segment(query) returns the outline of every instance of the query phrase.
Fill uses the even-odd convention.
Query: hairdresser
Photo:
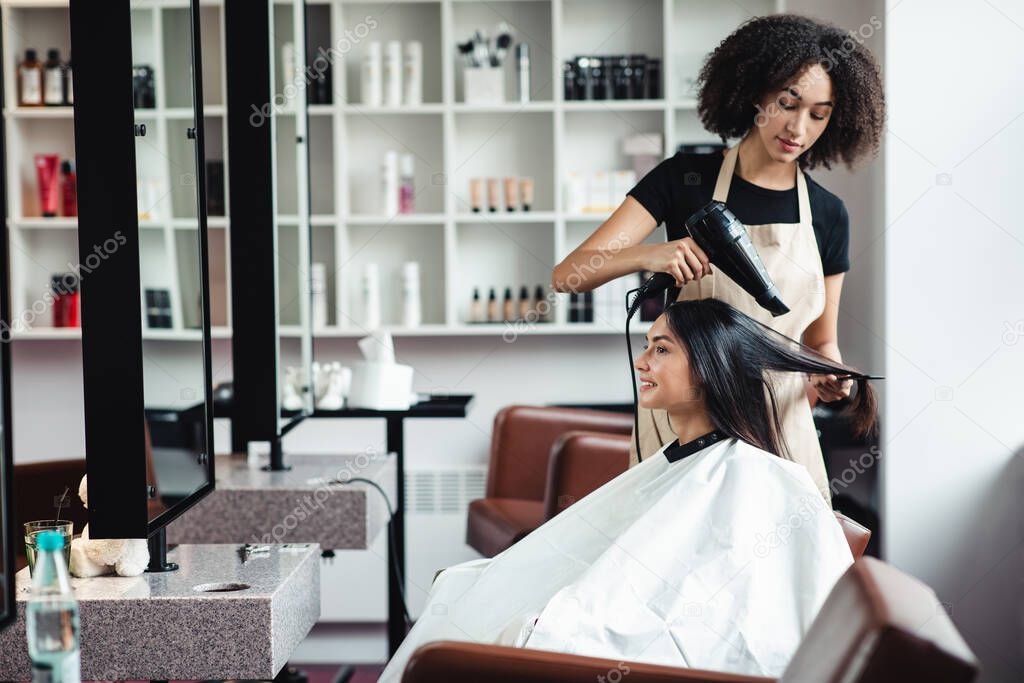
[[[877,153],[885,116],[883,89],[876,59],[862,44],[839,28],[796,15],[775,15],[748,20],[707,56],[698,79],[698,112],[704,127],[724,140],[740,140],[724,151],[705,155],[677,153],[644,176],[610,217],[553,270],[554,289],[565,292],[572,273],[587,273],[577,292],[591,290],[615,278],[641,271],[666,272],[675,277],[679,300],[714,298],[725,302],[837,362],[842,362],[837,333],[838,308],[845,271],[849,271],[847,211],[842,201],[803,172],[842,161],[849,169],[857,159]],[[745,291],[717,269],[685,231],[685,219],[713,199],[724,202],[748,230],[751,240],[791,312],[775,317],[761,308]],[[827,476],[810,408],[809,394],[827,403],[850,395],[851,382],[831,374],[809,375],[787,373],[772,377],[787,453],[780,454],[805,466],[825,499],[830,500]],[[665,411],[639,409],[640,451],[645,458],[675,438]],[[666,227],[666,244],[641,244],[663,222]],[[615,257],[591,259],[594,254],[612,252]],[[631,445],[631,465],[639,461]]]

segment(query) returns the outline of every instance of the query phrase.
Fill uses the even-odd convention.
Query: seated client
[[[804,467],[786,458],[770,377],[777,372],[831,373],[858,382],[850,408],[855,429],[863,435],[875,429],[875,396],[865,376],[765,327],[722,301],[709,299],[672,303],[647,332],[647,344],[635,363],[641,381],[640,406],[667,410],[676,439],[570,507],[494,558],[471,561],[445,569],[436,579],[422,614],[379,680],[397,681],[414,650],[426,642],[445,639],[508,645],[631,661],[769,676],[780,676],[835,582],[853,561],[841,528]]]

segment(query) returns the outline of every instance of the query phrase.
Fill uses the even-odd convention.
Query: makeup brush
[[[496,41],[496,49],[491,58],[491,66],[497,67],[502,65],[512,41],[512,35],[506,32],[497,36]]]
[[[474,44],[472,40],[470,40],[464,43],[457,43],[457,47],[461,56],[465,59],[468,66],[473,67],[479,66],[476,62],[475,58],[473,54],[474,50]]]

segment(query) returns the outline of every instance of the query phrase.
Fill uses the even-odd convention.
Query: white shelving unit
[[[503,335],[509,325],[465,323],[474,286],[485,299],[489,289],[548,286],[552,267],[604,221],[605,215],[570,214],[564,210],[564,182],[568,172],[630,168],[620,148],[624,135],[655,133],[662,135],[664,156],[671,155],[679,144],[717,141],[700,126],[691,85],[704,55],[751,13],[764,14],[783,10],[783,0],[750,0],[743,7],[706,0],[426,0],[384,1],[307,0],[307,56],[333,47],[342,55],[331,65],[333,103],[309,105],[312,260],[326,264],[328,275],[328,327],[314,332],[317,338],[362,337],[359,289],[364,264],[378,263],[382,279],[383,323],[393,334],[415,336]],[[3,109],[8,145],[13,311],[23,311],[48,285],[50,274],[78,261],[75,220],[39,218],[32,154],[51,151],[74,158],[71,108],[17,108],[14,87],[8,87]],[[516,41],[530,43],[532,102],[485,106],[464,104],[461,66],[455,46],[478,28],[490,31],[501,20],[513,26]],[[562,101],[561,63],[577,54],[625,54],[642,53],[662,59],[662,100]],[[423,45],[423,105],[370,108],[359,103],[359,68],[368,41],[419,40]],[[0,0],[8,37],[5,58],[8,83],[25,48],[70,50],[66,3]],[[206,150],[208,159],[226,159],[225,82],[222,6],[204,1],[201,12]],[[152,31],[152,53],[134,61],[152,63],[159,74],[187,68],[187,43],[174,37],[188,11],[180,0],[148,0],[134,13],[138,28]],[[468,186],[470,177],[531,176],[535,181],[535,201],[529,213],[471,213]],[[378,213],[380,165],[388,149],[415,155],[416,214],[387,216]],[[231,230],[229,217],[210,217],[211,317],[217,336],[230,336],[228,250]],[[279,177],[282,291],[305,272],[296,263],[287,214],[296,212],[296,191],[285,168]],[[424,325],[411,329],[400,327],[400,265],[407,260],[420,262]],[[513,326],[519,334],[618,334],[622,331],[610,323],[567,323],[564,305],[555,305],[555,322]],[[169,264],[177,251],[189,253],[192,235],[172,210],[143,228],[167,245]],[[158,92],[151,120],[160,140],[188,122],[189,109],[170,92]],[[150,332],[162,339],[193,340],[178,271],[188,263],[160,274],[175,298],[175,329]],[[37,328],[19,339],[75,339],[74,332]],[[279,144],[288,144],[289,104],[278,110]],[[511,56],[504,67],[508,100],[515,99],[515,64]],[[283,308],[282,324],[289,325],[297,312]]]

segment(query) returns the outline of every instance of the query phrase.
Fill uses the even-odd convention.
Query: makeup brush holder
[[[480,105],[501,104],[506,102],[505,93],[505,76],[503,67],[468,67],[463,70],[464,78],[464,103]]]
[[[348,407],[381,410],[407,410],[411,404],[413,370],[412,366],[391,363],[367,362],[356,362],[353,367],[350,389],[348,399]]]

